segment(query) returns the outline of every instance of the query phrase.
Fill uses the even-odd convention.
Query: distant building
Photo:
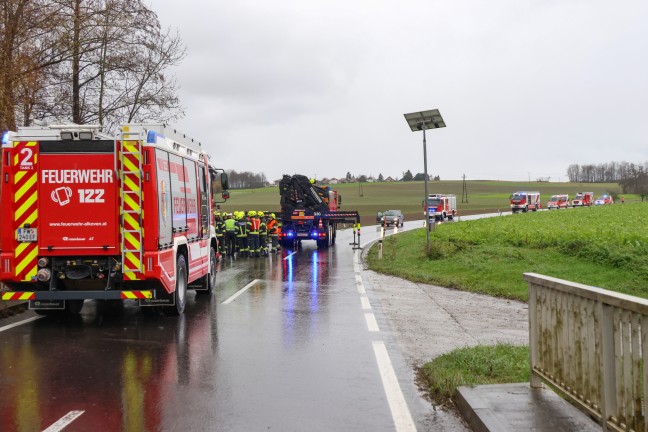
[[[337,184],[339,183],[338,179],[334,178],[333,178],[328,181],[329,184]]]
[[[393,182],[398,181],[390,176],[386,178],[385,181],[388,182]]]

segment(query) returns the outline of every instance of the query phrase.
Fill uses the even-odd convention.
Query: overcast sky
[[[316,178],[364,175],[401,177],[404,171],[423,172],[423,133],[411,132],[402,114],[438,108],[448,127],[427,132],[428,172],[445,180],[462,179],[534,180],[540,176],[565,181],[567,165],[615,161],[642,162],[648,160],[648,0],[567,0],[389,0],[203,0],[151,0],[163,26],[178,30],[189,55],[175,71],[186,116],[173,126],[204,143],[218,167],[265,174],[270,181],[295,172]]]

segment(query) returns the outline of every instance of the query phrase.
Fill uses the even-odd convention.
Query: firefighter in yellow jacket
[[[260,220],[257,215],[257,212],[252,210],[248,212],[247,228],[248,226],[248,238],[249,256],[259,257],[260,255],[259,231],[260,225]]]
[[[268,232],[267,233],[266,215],[261,211],[256,213],[260,220],[259,233],[259,240],[260,252],[262,256],[268,256],[267,240],[268,240],[267,236]]]
[[[237,234],[238,256],[241,257],[245,257],[249,256],[248,239],[248,231],[247,222],[244,211],[239,211],[237,220]]]

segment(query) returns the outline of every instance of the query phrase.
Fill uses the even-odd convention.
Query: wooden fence
[[[540,387],[543,380],[555,387],[599,420],[604,430],[635,431],[648,431],[646,419],[646,396],[648,392],[648,365],[644,360],[648,355],[648,300],[533,273],[527,273],[523,275],[529,286],[529,340],[531,368],[531,387]]]

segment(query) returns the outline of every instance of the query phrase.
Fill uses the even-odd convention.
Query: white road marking
[[[368,330],[371,332],[378,332],[380,331],[374,314],[372,313],[365,313],[365,317],[367,324]]]
[[[373,347],[383,385],[395,426],[396,432],[408,432],[417,430],[401,389],[394,370],[385,345],[383,341],[373,341]]]
[[[358,283],[357,287],[358,293],[363,295],[366,294],[366,291],[363,284],[362,283]]]
[[[283,260],[286,260],[293,255],[297,253],[296,251],[294,252],[293,252],[289,254],[285,257],[284,256]]]
[[[371,309],[371,306],[369,301],[367,297],[363,296],[360,297],[362,308],[366,310]]]
[[[44,316],[37,316],[25,320],[1,327],[0,328],[0,332],[5,331],[10,329],[39,319],[44,318]]]
[[[244,292],[248,289],[253,286],[261,280],[257,279],[256,279],[251,282],[241,289],[224,301],[220,304],[229,304]]]
[[[70,411],[70,412],[53,424],[42,432],[59,432],[61,431],[77,418],[85,412],[83,411]]]

